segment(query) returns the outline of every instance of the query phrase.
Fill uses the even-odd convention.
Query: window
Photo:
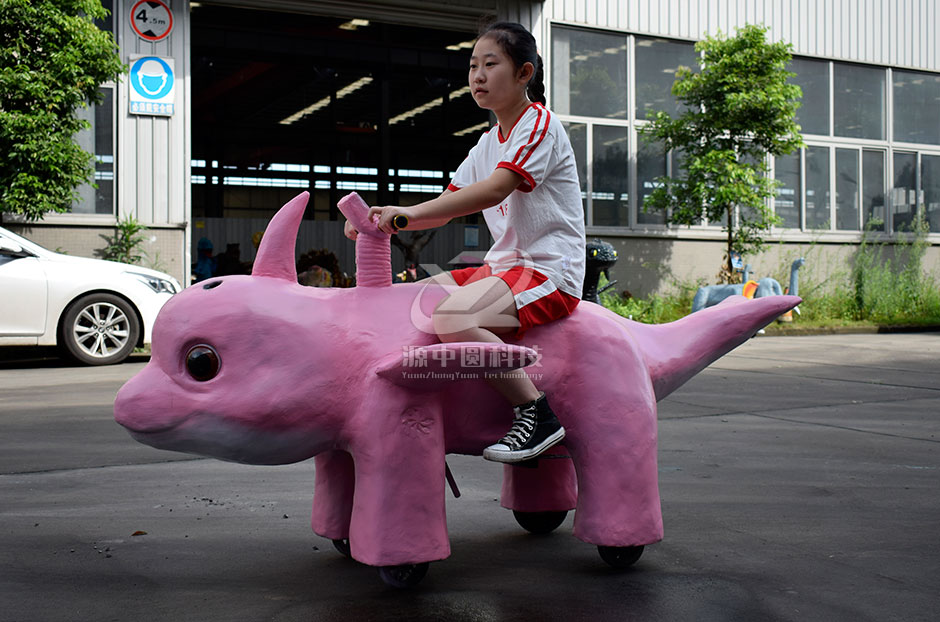
[[[773,175],[779,185],[772,204],[781,230],[858,232],[865,229],[891,233],[909,229],[918,213],[928,220],[930,231],[940,233],[940,147],[940,97],[940,74],[805,57],[793,57],[788,68],[794,74],[789,81],[802,89],[801,105],[795,116],[809,144],[798,152],[773,159]],[[553,24],[550,87],[552,108],[564,122],[577,158],[586,222],[593,226],[630,227],[663,226],[668,216],[660,211],[645,212],[643,208],[661,176],[682,176],[677,153],[668,153],[642,131],[651,111],[664,111],[675,118],[686,110],[671,93],[678,67],[686,66],[698,71],[700,57],[692,43],[655,36],[642,36]],[[710,229],[724,227],[726,222],[703,218],[700,224]],[[736,217],[747,220],[755,215],[743,208]],[[921,144],[926,147],[894,145],[890,141]]]
[[[895,152],[893,160],[894,168],[894,181],[891,194],[892,214],[892,223],[893,231],[903,231],[911,229],[916,211],[916,171],[917,153]]]
[[[805,223],[806,229],[829,229],[830,216],[829,203],[830,188],[829,167],[829,147],[806,147],[805,154],[806,180],[805,201]]]
[[[790,65],[789,70],[796,74],[789,81],[801,87],[802,91],[801,105],[796,114],[797,123],[801,125],[803,133],[824,135],[828,136],[830,132],[829,62],[802,58],[793,58]]]
[[[883,151],[865,150],[863,154],[863,188],[862,205],[865,227],[874,231],[885,231],[885,155]]]
[[[929,226],[929,232],[940,232],[940,155],[921,155],[921,175],[923,191],[923,203],[925,210],[924,216]]]
[[[885,118],[886,108],[885,69],[842,63],[833,63],[833,80],[834,132],[836,136],[881,140],[885,139]]]
[[[628,161],[629,147],[628,128],[623,126],[607,126],[595,125],[593,129],[593,183],[591,191],[593,210],[593,225],[629,227]]]
[[[800,153],[798,151],[792,154],[775,158],[775,178],[780,184],[774,202],[775,213],[783,220],[781,227],[799,229],[801,225],[800,221],[801,201],[800,178]]]
[[[582,123],[572,123],[564,122],[563,125],[569,137],[570,142],[575,155],[577,166],[583,206],[585,217],[585,222],[587,222],[587,185],[588,181],[587,162],[587,125]]]
[[[113,14],[114,12],[113,4],[114,4],[113,0],[102,0],[101,4],[107,11],[106,17],[102,20],[95,20],[95,25],[101,30],[105,32],[114,32]]]
[[[79,111],[79,115],[83,116],[91,125],[91,129],[79,132],[75,140],[82,149],[94,155],[94,179],[97,189],[89,185],[83,185],[78,190],[80,200],[72,205],[72,214],[114,214],[114,114],[113,109],[114,87],[103,87],[99,90],[104,93],[104,99],[101,103]]]
[[[631,39],[623,35],[564,27],[554,27],[552,32],[551,107],[562,119],[577,159],[586,222],[592,225],[626,227],[631,225],[631,208],[629,164],[631,151],[628,115],[627,49]]]
[[[675,117],[685,109],[675,98],[671,92],[678,66],[697,67],[698,57],[693,44],[650,38],[636,37],[635,48],[636,83],[636,118],[640,120],[647,119],[649,111],[664,111]]]
[[[105,98],[103,102],[95,106],[95,121],[94,125],[95,139],[95,181],[98,187],[95,196],[95,212],[99,214],[110,214],[114,212],[114,114],[113,110],[114,88],[106,88],[105,93]]]
[[[835,229],[845,231],[858,231],[861,226],[874,231],[885,231],[885,151],[876,149],[835,148]],[[804,151],[805,156],[802,168],[799,153],[774,158],[775,179],[780,183],[774,202],[775,213],[782,219],[781,228],[801,229],[801,174],[805,167],[806,189],[802,199],[805,206],[805,229],[833,229],[829,225],[831,216],[829,196],[833,183],[830,179],[830,148],[823,146],[809,146]],[[902,166],[916,162],[915,154],[904,154]],[[906,201],[910,195],[906,189],[898,194],[900,202]],[[907,173],[901,176],[903,183],[907,183],[911,176]],[[900,166],[896,158],[895,167]]]
[[[843,230],[859,230],[859,151],[854,149],[837,148],[836,153],[836,229]]]
[[[556,27],[553,31],[552,44],[552,107],[558,114],[596,117],[610,119],[627,119],[627,89],[626,60],[627,36]]]
[[[893,120],[893,137],[895,141],[936,144],[940,144],[940,75],[920,72],[893,70],[894,115]]]
[[[762,220],[759,212],[755,207],[747,205],[739,205],[737,212],[739,217],[737,223],[746,222],[756,222]],[[759,170],[765,167],[766,153],[758,157],[751,153],[739,154],[738,161],[742,164],[747,165]],[[719,225],[723,223],[716,223],[709,222],[709,224]]]
[[[657,186],[655,178],[667,175],[666,164],[666,156],[660,143],[647,138],[639,137],[637,151],[637,222],[641,224],[665,224],[665,215],[661,210],[645,212],[643,206],[645,199]]]

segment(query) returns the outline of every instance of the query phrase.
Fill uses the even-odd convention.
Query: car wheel
[[[89,365],[105,365],[118,363],[124,360],[130,355],[137,343],[140,332],[140,325],[134,310],[126,301],[114,295],[101,293],[82,296],[68,307],[65,313],[60,336],[60,343],[71,357],[81,363]]]

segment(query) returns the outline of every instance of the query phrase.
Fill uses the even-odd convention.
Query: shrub
[[[140,264],[144,253],[139,247],[147,239],[141,234],[148,228],[128,214],[125,218],[118,220],[114,237],[103,236],[108,244],[100,253],[103,259],[132,264]]]
[[[788,284],[790,265],[799,256],[806,256],[807,262],[800,272],[799,295],[805,300],[800,306],[800,315],[794,315],[795,325],[831,326],[854,325],[940,325],[940,284],[936,275],[925,271],[924,259],[928,246],[926,225],[921,221],[909,232],[902,234],[893,242],[873,241],[871,233],[866,231],[852,259],[844,266],[831,266],[816,243],[784,253],[780,267],[776,274],[777,280],[784,285]],[[612,292],[601,295],[601,303],[610,310],[642,323],[662,323],[676,320],[688,314],[695,291],[702,283],[681,281],[668,274],[671,285],[666,294],[655,293],[643,299],[624,298]]]

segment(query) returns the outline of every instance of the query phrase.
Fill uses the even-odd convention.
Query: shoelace
[[[536,426],[536,414],[534,410],[521,410],[520,408],[516,415],[512,428],[500,442],[515,450],[521,447],[530,437]]]

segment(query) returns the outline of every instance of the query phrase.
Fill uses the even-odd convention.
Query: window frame
[[[694,45],[696,40],[638,34],[620,30],[595,27],[552,19],[548,24],[548,40],[551,47],[557,29],[577,30],[583,32],[626,37],[627,116],[623,119],[613,119],[560,113],[553,107],[554,79],[553,54],[548,54],[545,76],[549,83],[547,89],[548,105],[562,122],[586,125],[586,158],[585,169],[589,178],[585,184],[585,224],[590,233],[631,233],[639,231],[649,233],[664,233],[675,229],[668,225],[660,223],[639,223],[639,203],[637,171],[637,159],[639,135],[642,127],[649,123],[644,119],[638,119],[636,115],[636,41],[638,37],[645,39],[660,39]],[[627,128],[628,143],[628,157],[627,162],[628,222],[621,225],[595,225],[594,220],[594,126],[614,126]],[[672,175],[672,150],[664,153],[666,175]],[[708,231],[716,230],[714,226],[707,226]]]
[[[894,141],[893,67],[846,59],[838,59],[796,53],[793,57],[826,62],[828,81],[828,135],[803,133],[805,146],[827,147],[829,155],[829,228],[822,230],[806,228],[806,147],[798,150],[800,203],[798,228],[775,225],[770,232],[768,239],[802,242],[815,240],[838,242],[858,241],[865,232],[864,187],[865,183],[864,160],[867,151],[882,152],[883,161],[884,231],[867,231],[877,239],[895,239],[898,233],[893,228],[892,215],[893,207],[894,152],[915,152],[916,156],[917,214],[926,215],[922,174],[922,155],[940,156],[940,145]],[[638,39],[659,39],[694,45],[699,40],[655,33],[643,33],[600,26],[592,26],[560,19],[547,19],[544,29],[550,47],[557,27],[627,37],[627,119],[620,120],[560,114],[552,106],[552,81],[554,77],[551,54],[547,55],[546,73],[548,104],[563,122],[584,125],[587,136],[585,169],[588,176],[585,186],[584,209],[588,235],[621,235],[697,239],[717,239],[725,237],[720,224],[708,224],[704,219],[697,225],[682,227],[651,223],[639,223],[638,153],[640,133],[648,121],[637,118],[636,101],[637,88],[636,53]],[[629,202],[629,223],[618,226],[594,225],[593,196],[594,187],[593,137],[595,125],[627,126],[630,140],[627,163]],[[835,63],[875,68],[884,72],[883,139],[835,136]],[[858,196],[856,200],[858,230],[837,229],[836,206],[836,149],[852,149],[858,152]],[[674,154],[669,150],[665,155],[667,176],[673,175]],[[774,179],[776,158],[769,156],[768,175]],[[928,240],[934,244],[940,243],[940,232],[928,232]],[[936,75],[940,72],[909,69],[918,72]],[[774,198],[767,201],[774,210]]]

